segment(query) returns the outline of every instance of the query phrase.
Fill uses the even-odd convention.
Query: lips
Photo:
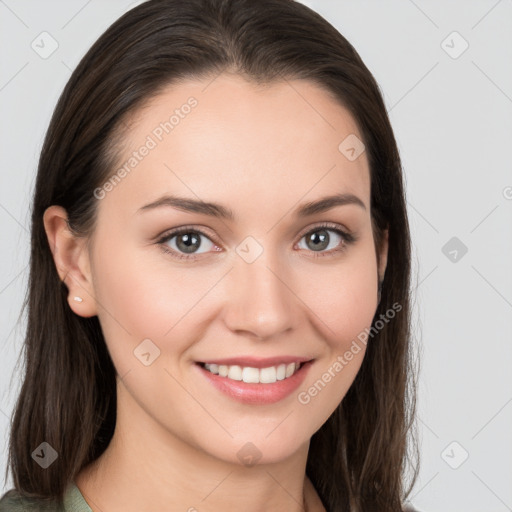
[[[292,363],[301,362],[300,366],[289,377],[267,383],[246,382],[215,374],[205,368],[204,364],[198,363],[193,365],[204,379],[216,389],[235,401],[253,405],[273,404],[286,398],[302,384],[313,363],[312,359],[292,357],[287,358]],[[234,364],[226,366],[241,368],[259,369],[273,366],[284,365],[285,357],[258,359],[251,358],[236,358],[209,360],[206,364],[225,366],[221,363],[229,362],[242,363],[249,366],[245,366]]]

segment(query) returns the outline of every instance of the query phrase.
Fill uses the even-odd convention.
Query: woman
[[[127,12],[100,37],[74,71],[56,107],[41,154],[34,195],[25,376],[12,423],[8,456],[15,486],[0,502],[0,510],[136,511],[181,510],[400,511],[417,475],[406,490],[405,473],[414,407],[415,375],[411,372],[409,287],[410,241],[399,155],[378,85],[350,43],[323,18],[303,5],[286,0],[151,0]]]

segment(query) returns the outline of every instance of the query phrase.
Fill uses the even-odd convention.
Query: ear
[[[379,252],[379,262],[378,275],[379,283],[383,281],[387,265],[388,252],[389,240],[389,230],[387,227],[384,232],[382,237],[381,246]]]
[[[91,317],[97,314],[96,302],[90,269],[90,261],[85,238],[76,237],[69,229],[66,210],[62,206],[52,205],[44,211],[43,220],[46,233],[58,274],[69,290],[68,301],[70,308],[78,315],[84,317]],[[78,302],[75,297],[83,299]]]

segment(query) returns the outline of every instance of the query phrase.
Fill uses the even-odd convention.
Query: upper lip
[[[198,361],[202,363],[224,365],[229,366],[236,365],[244,367],[265,368],[282,364],[287,364],[296,362],[301,363],[311,361],[313,358],[288,355],[279,356],[264,358],[258,358],[247,356],[234,357],[218,359],[210,359],[203,361]]]

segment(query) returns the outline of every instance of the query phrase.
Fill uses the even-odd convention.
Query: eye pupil
[[[177,240],[176,244],[180,251],[191,253],[195,251],[200,245],[200,237],[195,234],[190,235],[190,233],[185,233],[187,234],[182,234],[177,236]],[[179,242],[183,241],[184,246]]]
[[[314,242],[313,249],[324,250],[329,244],[329,236],[327,230],[323,229],[322,230],[318,230],[310,234],[309,239]]]

